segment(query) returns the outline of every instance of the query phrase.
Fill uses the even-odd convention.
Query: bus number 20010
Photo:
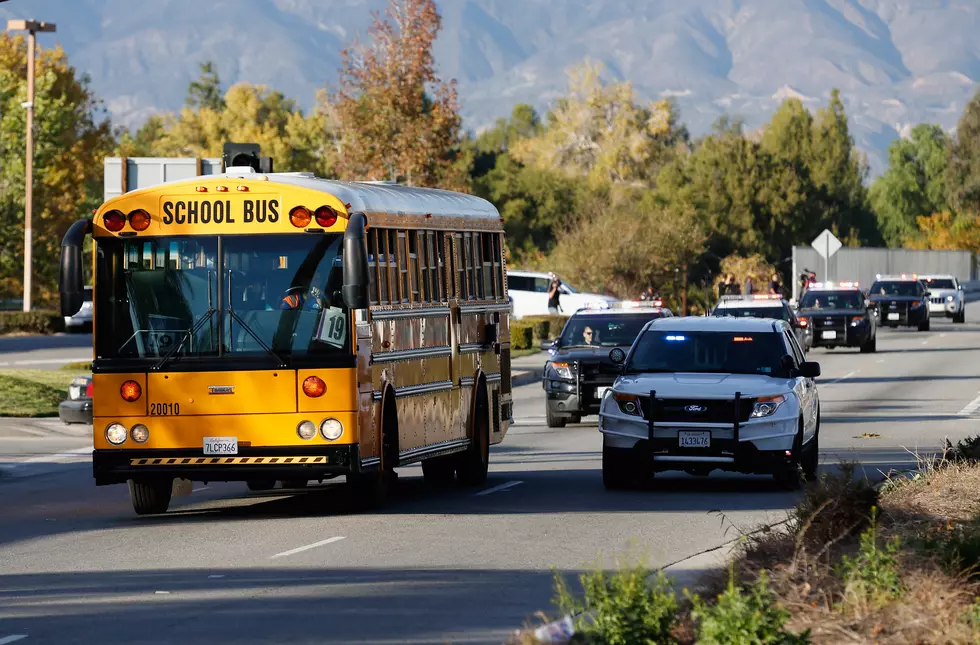
[[[150,403],[150,409],[149,414],[152,416],[175,416],[180,414],[180,408],[179,403]]]

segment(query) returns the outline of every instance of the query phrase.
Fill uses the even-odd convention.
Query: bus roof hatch
[[[226,169],[245,167],[251,167],[257,172],[269,174],[273,172],[273,162],[271,157],[260,157],[260,145],[252,143],[226,143],[223,147],[223,153],[222,158]]]

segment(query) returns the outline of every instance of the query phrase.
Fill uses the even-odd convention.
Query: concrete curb
[[[542,379],[543,375],[543,368],[541,369],[516,371],[512,372],[512,388],[520,387],[538,382]]]

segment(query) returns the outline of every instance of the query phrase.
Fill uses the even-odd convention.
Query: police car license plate
[[[203,444],[204,455],[238,455],[238,444],[237,437],[205,437]]]
[[[711,432],[702,432],[680,431],[678,434],[680,448],[706,448],[710,447]]]
[[[836,339],[837,337],[837,333],[834,329],[829,331],[823,331],[822,334],[822,338],[825,339]]]
[[[900,316],[898,313],[889,313],[888,316],[888,320],[899,320]]]
[[[606,393],[610,388],[608,387],[597,387],[595,394],[595,399],[601,401]]]

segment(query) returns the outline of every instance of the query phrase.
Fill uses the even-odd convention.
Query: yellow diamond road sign
[[[829,230],[826,229],[812,241],[811,245],[817,252],[820,256],[826,260],[833,256],[843,245],[841,241]]]

